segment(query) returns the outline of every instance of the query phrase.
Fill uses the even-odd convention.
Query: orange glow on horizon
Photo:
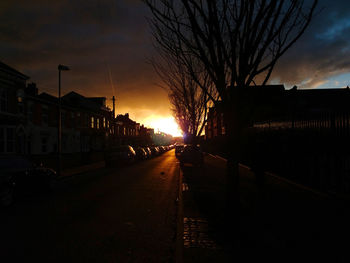
[[[155,133],[159,131],[162,132],[169,134],[175,137],[177,137],[182,136],[182,132],[178,126],[178,125],[175,120],[172,116],[168,117],[155,116],[153,115],[146,118],[141,122],[147,127],[154,128]]]

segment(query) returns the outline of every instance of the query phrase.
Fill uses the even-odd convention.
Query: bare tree
[[[263,85],[267,83],[276,64],[281,57],[302,35],[310,23],[318,1],[288,0],[258,0],[254,1],[240,0],[144,0],[152,12],[150,22],[154,38],[159,51],[178,56],[180,60],[197,83],[215,104],[220,101],[224,109],[226,130],[228,142],[232,149],[228,158],[228,186],[231,190],[228,197],[229,204],[238,201],[238,163],[240,156],[240,144],[242,133],[244,112],[242,110],[241,90],[253,84],[259,83]],[[201,77],[193,66],[199,64],[205,70],[214,86],[218,96],[217,100],[201,82]]]
[[[198,139],[202,132],[206,122],[206,118],[209,104],[209,97],[192,77],[185,66],[178,57],[173,54],[164,52],[160,52],[159,56],[155,59],[151,60],[152,65],[163,82],[162,87],[168,91],[169,100],[170,100],[175,119],[179,125],[184,134],[186,141],[190,143],[197,143]],[[199,74],[199,68],[196,68],[198,77],[201,77],[201,84],[206,87],[207,90],[211,90],[212,86],[205,71],[201,70],[202,74]]]

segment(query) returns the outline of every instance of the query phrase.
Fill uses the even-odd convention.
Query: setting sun
[[[148,127],[153,127],[155,132],[164,132],[171,135],[175,137],[182,136],[182,133],[175,120],[173,117],[165,117],[155,116],[153,115],[143,120],[143,123]]]

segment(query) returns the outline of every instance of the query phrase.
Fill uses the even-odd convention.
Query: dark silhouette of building
[[[0,61],[0,154],[13,154],[17,152],[21,153],[24,152],[25,144],[24,140],[25,136],[24,121],[25,123],[24,108],[23,104],[24,96],[24,90],[26,86],[26,81],[30,78]]]
[[[271,171],[297,182],[322,191],[344,194],[350,194],[349,160],[350,152],[350,88],[330,89],[299,89],[295,87],[286,91],[283,86],[278,86],[250,87],[239,91],[239,101],[244,119],[244,127],[241,138],[240,161],[254,168],[255,171]],[[210,108],[208,116],[208,121],[205,131],[205,139],[202,144],[206,151],[213,152],[217,154],[225,155],[231,150],[225,139],[225,120],[225,114],[220,103],[216,107]]]
[[[287,129],[325,129],[332,130],[337,133],[347,133],[349,130],[349,124],[350,104],[348,103],[350,98],[350,92],[348,88],[334,89],[303,89],[299,90],[295,87],[286,91],[283,85],[269,85],[267,86],[253,86],[241,90],[239,95],[240,103],[243,107],[242,111],[245,115],[245,120],[247,127],[266,130]],[[217,106],[209,109],[208,118],[205,130],[205,137],[207,140],[217,137],[224,136],[226,133],[223,109],[219,101]]]

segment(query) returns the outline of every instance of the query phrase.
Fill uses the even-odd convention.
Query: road
[[[61,183],[53,193],[31,195],[21,199],[12,207],[0,210],[0,235],[1,245],[0,262],[7,262],[157,262],[173,262],[175,253],[177,206],[176,202],[178,189],[179,166],[172,150],[158,157],[121,168],[108,168],[67,180]]]

